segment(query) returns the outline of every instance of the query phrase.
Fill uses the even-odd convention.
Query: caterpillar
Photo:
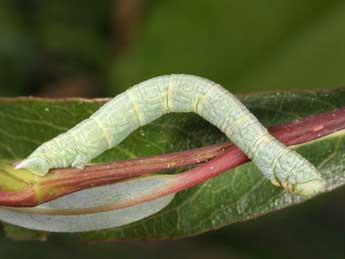
[[[115,97],[104,105],[87,119],[81,122],[66,132],[41,145],[30,154],[27,158],[16,165],[16,169],[25,168],[38,175],[45,175],[49,169],[70,166],[80,168],[84,167],[89,161],[119,143],[136,129],[151,122],[164,114],[172,112],[193,112],[198,114],[209,122],[217,127],[236,145],[249,157],[260,170],[274,185],[282,187],[291,192],[305,196],[312,195],[323,190],[325,183],[316,168],[298,153],[286,146],[269,134],[267,130],[249,110],[232,94],[217,83],[197,76],[180,74],[173,74],[153,78],[138,84]]]

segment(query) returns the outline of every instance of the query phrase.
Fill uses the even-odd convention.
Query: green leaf
[[[282,208],[300,203],[303,199],[273,186],[269,181],[265,179],[252,163],[247,163],[195,187],[179,193],[168,207],[148,218],[132,224],[110,230],[89,232],[76,236],[88,240],[150,239],[167,238],[175,238],[194,235],[240,221],[247,220]],[[105,100],[87,100],[77,99],[53,100],[22,98],[15,99],[0,99],[0,158],[13,160],[22,158],[28,155],[36,146],[69,128],[92,113],[102,104]],[[110,161],[188,149],[194,147],[225,141],[225,137],[221,132],[198,116],[194,114],[169,114],[138,130],[132,134],[121,144],[97,158],[96,161]],[[331,110],[345,106],[345,88],[331,91],[306,92],[290,92],[255,94],[240,97],[247,107],[267,126],[285,122],[312,114]],[[328,191],[345,184],[344,141],[344,131],[326,137],[300,146],[298,150],[318,168],[327,181]]]
[[[4,227],[4,230],[6,234],[6,237],[17,241],[29,240],[46,241],[49,233],[45,232],[40,232],[27,229],[23,229],[23,228],[12,225],[5,223],[3,223]]]
[[[155,176],[142,177],[134,178],[130,180],[83,190],[65,196],[40,205],[34,208],[20,208],[12,209],[0,208],[0,219],[6,222],[34,230],[40,230],[52,232],[58,232],[71,233],[113,228],[125,225],[140,220],[158,212],[168,205],[174,197],[174,194],[164,196],[160,198],[125,208],[113,210],[97,210],[96,213],[90,213],[90,208],[92,208],[125,201],[130,202],[141,197],[143,195],[157,191],[168,183],[173,176],[153,175]],[[82,211],[82,213],[74,215],[66,214],[65,209],[72,209]],[[34,213],[39,210],[44,210],[46,213],[38,214]]]

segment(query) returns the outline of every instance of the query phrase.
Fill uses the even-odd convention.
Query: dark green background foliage
[[[345,84],[345,38],[343,33],[345,26],[345,2],[340,0],[229,1],[225,0],[215,1],[206,0],[192,1],[173,0],[167,1],[122,0],[104,1],[68,1],[62,0],[42,1],[32,0],[22,1],[0,0],[0,92],[2,96],[32,95],[47,96],[112,96],[133,84],[154,76],[171,73],[190,73],[200,75],[217,81],[235,93],[267,90],[309,88],[333,88]],[[52,258],[76,258],[113,257],[128,258],[148,256],[160,258],[175,258],[185,256],[195,258],[344,258],[345,228],[344,187],[331,193],[323,195],[304,204],[277,212],[248,222],[235,224],[214,232],[183,240],[167,242],[100,244],[86,247],[75,240],[75,236],[54,235],[48,243],[13,242],[2,238],[0,256],[5,259],[10,258],[48,256]],[[15,238],[42,238],[29,231],[23,237],[23,232],[7,225],[8,233]],[[303,98],[297,108],[300,114],[304,114]],[[274,118],[262,118],[267,122],[279,122],[279,116]],[[141,152],[147,154],[156,150],[141,148]],[[296,111],[296,107],[285,106],[286,110]],[[22,154],[30,151],[17,149]],[[320,104],[320,111],[326,107]]]

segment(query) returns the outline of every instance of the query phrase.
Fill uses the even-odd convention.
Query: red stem
[[[296,120],[284,125],[270,127],[269,132],[287,146],[300,144],[317,139],[343,129],[345,128],[345,107],[332,112],[323,113],[307,117],[301,120]],[[175,186],[175,190],[171,190],[171,193],[180,191],[205,181],[228,170],[238,166],[250,160],[245,154],[236,147],[232,146],[223,153],[210,161],[178,175],[179,186]]]
[[[230,142],[219,144],[189,150],[185,151],[159,155],[123,161],[117,161],[109,163],[102,163],[86,167],[82,169],[69,168],[53,170],[41,184],[52,186],[83,185],[93,184],[93,186],[101,184],[105,182],[124,179],[158,171],[177,168],[184,166],[192,165],[206,161],[214,157],[219,154],[223,153],[225,149],[231,146]]]
[[[46,201],[83,189],[101,185],[113,183],[123,179],[155,172],[161,170],[199,163],[214,157],[214,159],[183,173],[176,175],[177,183],[164,190],[160,191],[159,194],[152,194],[155,198],[171,193],[177,192],[195,185],[248,161],[248,159],[237,147],[233,146],[229,143],[225,143],[186,151],[144,158],[125,161],[121,161],[105,164],[100,164],[88,167],[82,170],[74,169],[64,169],[54,170],[34,188],[39,189],[40,198],[36,198],[35,192],[29,192],[35,196],[30,197],[26,196],[22,199],[24,191],[7,193],[7,192],[0,193],[0,205],[9,206],[33,206]],[[286,145],[300,144],[332,133],[345,128],[345,107],[335,111],[313,115],[303,119],[293,121],[284,125],[271,127],[268,131]],[[29,190],[25,190],[26,195]],[[222,152],[227,148],[226,152]]]
[[[126,201],[122,204],[118,203],[112,208],[117,209],[132,206],[170,194],[184,190],[205,181],[229,170],[244,163],[249,161],[247,156],[235,146],[231,146],[231,147],[218,156],[211,160],[192,169],[177,175],[175,179],[163,189],[158,190],[154,193],[140,197],[131,203]],[[345,129],[345,108],[334,111],[310,116],[301,120],[296,120],[284,125],[274,126],[269,129],[270,133],[286,145],[295,145],[300,144],[317,139],[343,129]]]

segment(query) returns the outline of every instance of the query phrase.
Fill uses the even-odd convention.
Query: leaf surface
[[[169,206],[153,216],[132,224],[108,230],[83,233],[81,237],[87,240],[113,240],[175,238],[194,235],[240,221],[247,220],[282,208],[300,203],[305,200],[271,185],[269,181],[265,179],[252,163],[247,163],[197,186],[177,194]],[[84,100],[80,99],[58,100],[32,99],[23,98],[19,99],[0,99],[0,158],[15,160],[27,156],[36,146],[69,128],[95,111],[105,100]],[[195,114],[169,114],[138,130],[129,136],[123,143],[100,156],[95,161],[110,161],[183,150],[225,141],[226,137],[217,129]],[[328,111],[345,106],[345,88],[328,91],[283,92],[256,94],[239,96],[246,106],[267,126],[282,123],[317,113]],[[297,150],[315,165],[316,165],[327,182],[328,191],[345,184],[345,168],[344,157],[345,151],[344,132],[340,131],[321,139],[301,145]]]
[[[175,195],[169,195],[130,207],[120,209],[80,215],[60,215],[61,209],[85,209],[113,203],[117,201],[132,199],[163,185],[168,181],[169,176],[158,176],[142,177],[114,184],[87,189],[74,193],[65,196],[30,209],[29,213],[25,209],[13,210],[5,208],[0,208],[0,219],[9,223],[35,230],[40,230],[52,232],[71,232],[69,233],[106,229],[117,227],[131,223],[147,217],[160,211],[170,203]],[[52,213],[48,215],[31,214],[31,211],[46,209]]]

